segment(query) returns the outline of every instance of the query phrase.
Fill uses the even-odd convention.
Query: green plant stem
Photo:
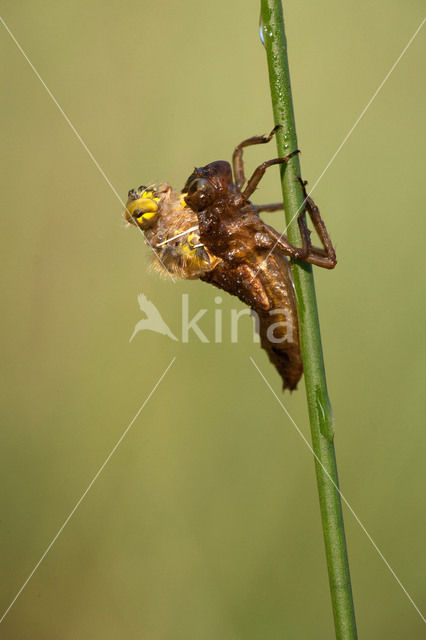
[[[333,438],[332,411],[328,397],[314,284],[311,265],[294,262],[292,270],[298,305],[300,330],[305,382],[318,489],[336,635],[339,640],[357,639],[357,635],[341,502],[338,488],[338,478]],[[278,131],[277,140],[279,155],[284,157],[297,148],[297,140],[290,82],[283,14],[280,0],[261,0],[261,25],[267,57],[275,124],[282,124],[282,129]],[[291,242],[301,246],[296,218],[303,205],[304,194],[297,176],[301,175],[298,154],[286,165],[281,166],[282,184],[288,235]]]

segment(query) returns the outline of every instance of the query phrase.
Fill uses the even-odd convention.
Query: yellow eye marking
[[[130,201],[127,205],[127,209],[131,216],[139,210],[141,211],[141,218],[142,214],[152,213],[156,213],[158,209],[158,205],[153,199],[142,197],[138,199]]]
[[[150,190],[145,190],[141,195],[140,197],[144,199],[147,199],[152,200],[157,202],[159,201],[159,197],[154,196],[154,191]]]
[[[135,219],[139,222],[140,222],[143,220],[149,220],[155,217],[155,216],[157,212],[155,209],[155,211],[151,211],[144,213]]]

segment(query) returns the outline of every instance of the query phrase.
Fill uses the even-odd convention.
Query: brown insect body
[[[236,296],[256,312],[261,343],[283,380],[283,388],[295,389],[303,371],[300,348],[296,301],[288,260],[278,249],[262,248],[262,239],[269,236],[270,227],[261,220],[254,206],[248,201],[244,201],[240,191],[232,181],[231,167],[228,162],[218,161],[196,170],[189,178],[183,191],[187,192],[194,181],[207,179],[214,186],[216,195],[208,208],[197,211],[200,241],[215,255],[222,259],[216,268],[202,275],[201,279]],[[191,208],[197,208],[198,204],[189,194],[185,199]]]
[[[243,190],[246,181],[242,156],[244,147],[269,142],[279,127],[275,127],[268,136],[255,136],[244,141],[234,149],[232,168],[227,161],[217,161],[195,170],[188,179],[180,196],[166,184],[130,190],[125,215],[126,220],[141,229],[154,252],[156,267],[186,279],[199,278],[237,297],[257,314],[259,332],[262,346],[281,376],[284,389],[295,389],[303,371],[295,294],[287,257],[330,269],[336,265],[335,252],[317,207],[305,192],[305,209],[299,213],[297,220],[303,247],[295,247],[281,234],[261,220],[258,212],[283,210],[283,204],[254,205],[249,200],[268,167],[277,164],[286,164],[297,151],[284,158],[276,158],[263,163],[256,169]],[[305,221],[306,210],[323,245],[320,249],[311,245],[310,234]],[[304,189],[305,183],[295,176]]]

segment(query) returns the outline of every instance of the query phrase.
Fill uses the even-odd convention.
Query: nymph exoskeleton
[[[279,233],[260,219],[259,212],[283,209],[283,204],[253,205],[249,199],[269,166],[287,163],[297,150],[283,158],[276,158],[263,163],[255,170],[244,189],[245,179],[243,159],[243,148],[251,145],[268,143],[279,127],[275,127],[269,136],[255,136],[243,141],[233,152],[233,174],[230,163],[223,161],[217,161],[195,170],[188,179],[183,190],[185,203],[197,214],[200,242],[214,255],[221,260],[215,269],[202,274],[201,278],[238,297],[255,311],[259,318],[259,329],[262,345],[283,379],[283,388],[295,389],[303,371],[300,348],[295,295],[287,257],[331,269],[336,265],[335,252],[317,207],[305,192],[305,206],[324,248],[312,247],[310,239],[310,232],[306,226],[304,209],[298,214],[298,221],[303,247],[293,246],[285,236]]]
[[[253,205],[249,199],[269,166],[286,163],[297,151],[283,158],[276,158],[263,163],[255,170],[244,189],[245,179],[243,159],[243,147],[269,142],[279,127],[275,127],[269,136],[256,136],[245,140],[235,148],[233,156],[233,173],[229,162],[217,161],[195,170],[188,179],[181,195],[165,184],[130,191],[125,216],[128,221],[140,227],[156,255],[154,264],[162,270],[187,279],[199,278],[238,297],[256,313],[262,346],[282,377],[284,389],[295,389],[303,371],[298,328],[296,301],[288,257],[330,269],[336,265],[335,252],[317,207],[305,193],[304,209],[300,213],[297,220],[302,240],[302,247],[293,246],[287,238],[261,220],[259,212],[283,210],[283,204]],[[304,217],[306,209],[322,244],[322,248],[313,247]]]

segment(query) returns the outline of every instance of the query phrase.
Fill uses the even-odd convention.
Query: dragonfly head
[[[188,179],[183,190],[186,194],[185,201],[193,211],[201,211],[206,209],[212,205],[216,200],[224,196],[232,184],[232,175],[231,168],[228,162],[224,161],[217,161],[203,167],[194,169],[194,171]]]
[[[159,209],[159,205],[161,198],[161,194],[156,185],[152,185],[149,187],[141,186],[137,189],[131,189],[128,194],[128,199],[124,213],[125,219],[131,224],[138,226],[143,230],[150,228],[156,221]]]

